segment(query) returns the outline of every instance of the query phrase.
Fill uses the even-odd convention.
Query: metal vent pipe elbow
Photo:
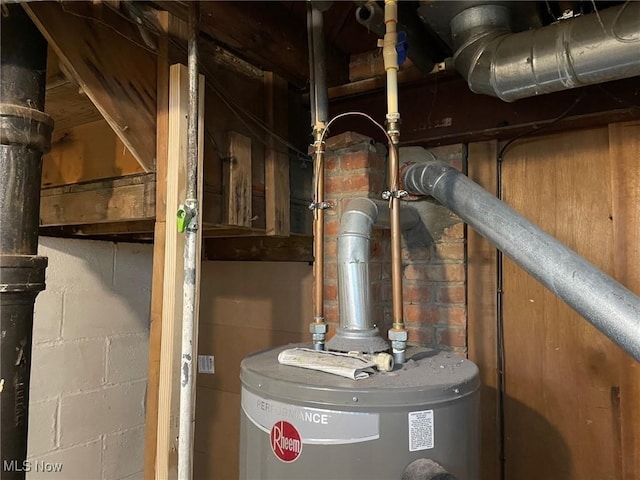
[[[432,196],[455,213],[469,225],[560,298],[635,359],[640,362],[640,298],[550,235],[545,232],[454,168],[440,161],[428,161],[407,168],[402,175],[403,184],[410,193]]]
[[[369,271],[370,261],[370,244],[373,228],[390,228],[390,212],[388,202],[367,198],[357,198],[350,201],[346,210],[342,215],[337,241],[338,257],[338,278],[340,327],[328,344],[330,350],[347,351],[379,352],[388,350],[389,346],[385,340],[380,337],[378,329],[372,324],[371,300]],[[401,228],[406,231],[418,225],[420,218],[416,210],[408,205],[403,205],[401,211]]]
[[[508,102],[543,94],[640,75],[640,2],[632,2],[602,10],[597,14],[589,14],[558,22],[551,25],[517,33],[511,33],[510,27],[509,8],[499,5],[480,5],[466,9],[454,17],[450,23],[453,41],[457,50],[454,56],[456,69],[464,76],[473,92],[497,97]]]

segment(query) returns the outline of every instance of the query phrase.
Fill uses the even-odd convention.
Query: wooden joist
[[[279,142],[271,135],[267,135],[265,139],[266,146],[265,153],[265,190],[266,212],[266,230],[268,235],[285,236],[290,235],[290,196],[289,173],[289,160],[287,148]],[[266,104],[265,109],[267,113],[267,122],[273,131],[282,138],[288,138],[288,119],[287,115],[288,93],[288,86],[286,80],[271,72],[264,72],[264,83]]]
[[[156,122],[156,62],[153,53],[129,40],[110,28],[97,21],[66,13],[62,4],[55,2],[24,3],[24,8],[47,40],[75,81],[100,112],[118,136],[132,153],[145,171],[154,170]]]
[[[293,236],[288,237],[266,237],[262,236],[241,238],[209,238],[205,239],[204,255],[206,260],[213,261],[289,261],[313,262],[312,237],[308,236]]]
[[[637,78],[631,78],[609,83],[519,100],[513,103],[506,103],[497,98],[472,93],[463,79],[452,77],[447,73],[438,73],[416,82],[409,82],[400,89],[399,100],[402,111],[401,144],[429,146],[496,139],[507,139],[526,132],[533,133],[545,125],[545,132],[569,130],[640,118],[640,110],[636,105],[640,90]],[[386,109],[384,86],[379,84],[380,90],[365,92],[359,91],[357,96],[337,98],[331,101],[331,113],[337,114],[349,111],[363,111],[378,119],[384,118]],[[356,119],[348,118],[332,127],[331,135],[337,135],[346,131],[357,131],[379,141],[385,142],[378,129]]]
[[[274,72],[299,85],[303,85],[307,82],[309,66],[308,59],[306,23],[284,7],[273,2],[251,2],[213,1],[201,3],[201,30],[223,44],[231,51],[260,68]],[[329,42],[326,48],[327,75],[330,86],[346,82],[348,78],[348,57]],[[153,2],[184,20],[188,17],[185,2],[158,1]]]
[[[154,221],[152,218],[147,220],[122,221],[92,224],[81,224],[58,226],[46,226],[40,227],[39,232],[41,236],[76,237],[93,238],[105,240],[132,241],[153,240]]]
[[[155,215],[155,174],[140,174],[115,179],[111,179],[43,189],[41,193],[40,222],[41,227],[50,226],[88,224],[153,219]]]
[[[250,227],[252,219],[252,173],[251,150],[251,138],[236,132],[228,132],[228,155],[223,164],[223,179],[225,214],[223,222],[230,225]]]

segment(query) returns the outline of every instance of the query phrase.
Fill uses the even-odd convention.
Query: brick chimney
[[[426,226],[403,239],[403,284],[405,324],[409,333],[409,344],[453,351],[462,354],[466,353],[466,294],[465,243],[464,224],[444,207],[423,200],[417,203]],[[381,198],[381,194],[386,188],[386,146],[375,143],[368,137],[352,132],[347,132],[327,139],[325,163],[325,197],[334,207],[326,211],[325,244],[325,315],[331,337],[338,327],[337,238],[341,215],[350,200],[357,197]],[[370,272],[374,321],[385,339],[391,324],[390,231],[375,229],[372,241]],[[440,157],[450,158],[453,165],[460,169],[462,164],[463,147],[458,145],[438,148]]]

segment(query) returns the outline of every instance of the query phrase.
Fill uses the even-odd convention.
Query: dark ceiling
[[[201,31],[205,37],[260,68],[278,73],[300,88],[306,86],[308,77],[308,63],[306,26],[307,2],[303,1],[201,1]],[[356,21],[357,6],[365,2],[334,1],[323,16],[327,41],[327,62],[329,86],[348,83],[348,68],[350,56],[377,49],[377,36]],[[447,37],[449,20],[455,12],[477,2],[467,1],[443,1],[399,1],[400,14],[412,20],[415,36],[428,51],[433,61],[438,62],[451,55],[450,41]],[[495,0],[490,3],[503,3],[513,11],[514,29],[519,30],[535,27],[553,22],[570,10],[575,14],[590,13],[595,8],[605,8],[619,2],[599,1],[505,1]],[[183,19],[187,17],[187,2],[175,1],[157,1],[151,3],[158,8],[166,9]]]

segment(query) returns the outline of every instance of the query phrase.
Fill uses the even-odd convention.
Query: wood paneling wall
[[[468,318],[467,340],[469,356],[480,368],[482,384],[481,395],[481,432],[482,480],[499,480],[499,451],[497,430],[498,426],[497,368],[496,291],[496,250],[491,244],[472,229],[467,227],[467,296]],[[471,144],[468,151],[468,176],[490,192],[496,193],[496,171],[497,141],[490,141]]]
[[[637,363],[505,256],[503,290],[506,393],[504,412],[506,480],[521,480],[547,478],[568,480],[597,479],[639,479],[638,460],[640,375]],[[503,162],[503,197],[505,202],[634,291],[640,293],[637,269],[640,233],[639,193],[640,175],[640,128],[636,122],[520,140],[508,149]],[[497,430],[490,417],[495,411],[496,346],[495,309],[490,300],[496,293],[492,254],[485,243],[469,232],[469,285],[470,357],[479,364],[485,381],[483,440],[483,479],[497,479]],[[495,174],[495,145],[477,144],[470,147],[469,171],[491,191],[495,191],[495,177],[488,174],[492,168]]]

